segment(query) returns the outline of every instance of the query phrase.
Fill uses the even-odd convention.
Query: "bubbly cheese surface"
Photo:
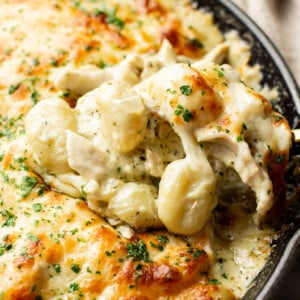
[[[290,136],[288,125],[281,115],[273,112],[267,100],[240,82],[240,78],[254,89],[261,89],[259,66],[249,66],[250,47],[233,32],[223,36],[213,21],[212,14],[191,8],[189,1],[131,0],[124,1],[7,0],[0,2],[0,189],[0,299],[236,299],[244,294],[252,280],[265,263],[271,250],[270,243],[274,234],[271,229],[259,230],[254,226],[253,214],[261,221],[276,200],[272,197],[283,184],[282,174],[287,161]],[[244,182],[256,195],[255,209],[238,205],[223,218],[217,202],[225,201],[219,193],[227,192],[217,187]],[[250,241],[254,241],[252,251],[248,251]],[[223,66],[224,61],[233,67]]]

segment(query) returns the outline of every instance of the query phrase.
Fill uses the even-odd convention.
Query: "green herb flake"
[[[18,83],[14,85],[10,85],[9,89],[8,90],[8,94],[10,95],[16,92],[19,88],[21,84],[22,83]]]
[[[245,134],[244,133],[247,129],[247,127],[245,123],[243,123],[241,127],[240,134],[241,135]]]
[[[177,93],[176,92],[174,89],[168,88],[166,91],[169,93],[173,95]]]
[[[36,243],[40,242],[39,241],[39,238],[31,233],[27,233],[27,239],[28,239]]]
[[[221,283],[217,280],[219,279],[212,278],[214,279],[209,279],[209,284],[213,285],[217,285]]]
[[[221,132],[222,130],[222,126],[219,125],[218,124],[216,128],[218,132]]]
[[[89,52],[90,51],[94,48],[90,45],[86,45],[84,49],[85,49],[85,51]]]
[[[39,188],[38,193],[37,191],[38,196],[42,196],[43,195],[45,190],[46,190],[47,187],[44,185],[40,185]]]
[[[75,228],[71,230],[71,234],[74,235],[79,231],[78,228]]]
[[[203,48],[204,46],[202,42],[195,38],[191,38],[193,39],[189,39],[189,44],[194,47]]]
[[[283,117],[282,116],[278,114],[274,114],[273,117],[276,123],[281,121],[282,119],[283,121]]]
[[[128,287],[130,289],[132,289],[136,286],[134,285],[130,284]]]
[[[161,251],[163,251],[164,248],[163,245],[154,243],[155,242],[150,241],[150,246],[153,248],[155,248]]]
[[[81,5],[80,1],[76,0],[74,2],[73,0],[73,5],[75,8],[79,8],[80,4]]]
[[[33,66],[36,66],[40,64],[40,62],[38,58],[34,58],[32,62]]]
[[[193,119],[193,115],[192,112],[187,109],[186,109],[180,104],[179,103],[176,107],[176,108],[174,112],[175,115],[178,116],[182,115],[183,118],[185,122],[189,122]]]
[[[10,243],[1,243],[0,246],[0,256],[4,255],[4,253],[10,250],[11,248],[12,250],[12,244]]]
[[[169,241],[169,240],[168,236],[164,235],[158,235],[157,238],[158,241],[163,244],[167,244]]]
[[[40,97],[39,93],[35,90],[31,93],[31,99],[34,106],[38,101],[39,101]]]
[[[70,291],[72,292],[80,290],[79,289],[79,284],[75,282],[73,283],[71,283],[69,287],[70,287]]]
[[[95,9],[94,14],[96,16],[104,15],[105,17],[105,21],[107,24],[111,24],[116,26],[120,29],[122,29],[123,28],[125,24],[124,21],[117,17],[116,13],[116,9],[115,8],[112,10],[111,11],[100,9],[96,8],[98,9]]]
[[[187,109],[185,109],[182,115],[185,122],[189,122],[193,119],[193,115],[192,112]]]
[[[1,211],[0,214],[2,216],[5,218],[4,223],[3,222],[2,227],[14,227],[15,225],[15,221],[17,217],[12,213],[9,211],[5,209],[6,210]]]
[[[180,86],[180,91],[183,95],[188,96],[192,93],[192,87],[188,85],[184,85]]]
[[[12,50],[13,49],[9,48],[4,50],[6,51],[5,52],[4,51],[5,55],[9,56],[12,52]]]
[[[54,270],[56,273],[60,273],[61,272],[61,268],[60,264],[53,264],[52,266]]]
[[[237,142],[242,142],[243,141],[243,137],[240,135],[238,136],[237,137]]]
[[[39,212],[43,210],[43,207],[41,203],[34,203],[32,206],[32,207],[35,212]]]
[[[59,66],[59,61],[57,60],[52,60],[50,63],[52,66],[57,67]]]
[[[142,260],[146,262],[148,262],[150,261],[149,256],[149,252],[148,254],[147,248],[145,244],[142,240],[139,240],[138,243],[130,243],[126,244],[126,247],[128,251],[128,257],[131,258],[136,261],[137,260]]]
[[[72,264],[71,267],[70,267],[73,272],[78,274],[81,270],[80,266],[77,264]]]
[[[228,279],[228,277],[226,273],[222,273],[222,277],[225,279]]]
[[[81,185],[81,189],[82,197],[85,201],[87,197],[87,194],[85,190],[85,185]]]
[[[193,257],[194,259],[198,259],[202,254],[206,254],[207,253],[203,250],[196,249],[193,253]]]
[[[100,60],[98,64],[98,65],[100,69],[104,69],[106,67],[106,63],[102,60]]]
[[[270,145],[268,143],[267,146],[268,150],[271,154],[273,151]]]
[[[20,186],[21,192],[22,197],[26,197],[32,190],[38,182],[38,179],[35,177],[27,176],[23,176],[22,181]]]
[[[184,107],[180,104],[178,104],[174,112],[175,115],[178,116],[182,114],[184,110]]]
[[[116,26],[120,29],[122,29],[123,28],[125,23],[124,22],[124,21],[117,17],[116,14],[116,10],[113,10],[113,12],[109,14],[106,18],[106,22],[109,24],[112,24]]]
[[[224,73],[220,70],[216,68],[214,68],[215,71],[220,78],[224,77]]]

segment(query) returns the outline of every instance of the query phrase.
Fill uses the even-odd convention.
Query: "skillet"
[[[300,90],[292,74],[284,60],[272,42],[256,24],[243,12],[238,7],[228,0],[199,0],[194,2],[197,8],[212,12],[219,29],[224,33],[233,29],[238,31],[242,39],[250,43],[252,50],[252,56],[250,64],[260,64],[263,77],[262,83],[267,85],[272,88],[277,86],[279,94],[279,101],[273,104],[274,108],[285,116],[293,129],[300,128]],[[253,282],[242,300],[259,299],[276,299],[280,285],[284,280],[300,252],[300,162],[300,144],[294,144],[291,150],[290,163],[286,173],[287,189],[287,200],[289,206],[284,215],[284,223],[280,231],[279,237],[273,242],[271,255],[269,260]]]

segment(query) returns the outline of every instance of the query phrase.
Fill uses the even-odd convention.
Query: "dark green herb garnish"
[[[180,90],[183,95],[188,96],[192,93],[192,87],[188,85],[182,85],[181,87],[180,85]]]
[[[32,190],[38,182],[38,179],[35,177],[27,176],[23,176],[22,181],[20,186],[21,192],[22,197],[26,197]]]
[[[149,252],[148,254],[147,248],[145,244],[142,240],[139,240],[138,243],[130,243],[126,244],[126,247],[128,251],[128,257],[132,258],[134,260],[142,260],[146,262],[148,262],[150,261],[149,256]]]

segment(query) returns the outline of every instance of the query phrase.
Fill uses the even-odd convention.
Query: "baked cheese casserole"
[[[0,3],[0,232],[0,299],[121,299],[125,300],[170,299],[239,299],[250,288],[253,280],[268,260],[276,233],[267,221],[276,219],[285,195],[284,173],[292,140],[290,127],[284,117],[273,110],[270,101],[277,98],[276,90],[260,85],[262,77],[258,65],[250,65],[251,47],[233,31],[223,35],[215,23],[212,14],[195,8],[188,0],[84,0],[80,1],[54,0],[5,0]]]

